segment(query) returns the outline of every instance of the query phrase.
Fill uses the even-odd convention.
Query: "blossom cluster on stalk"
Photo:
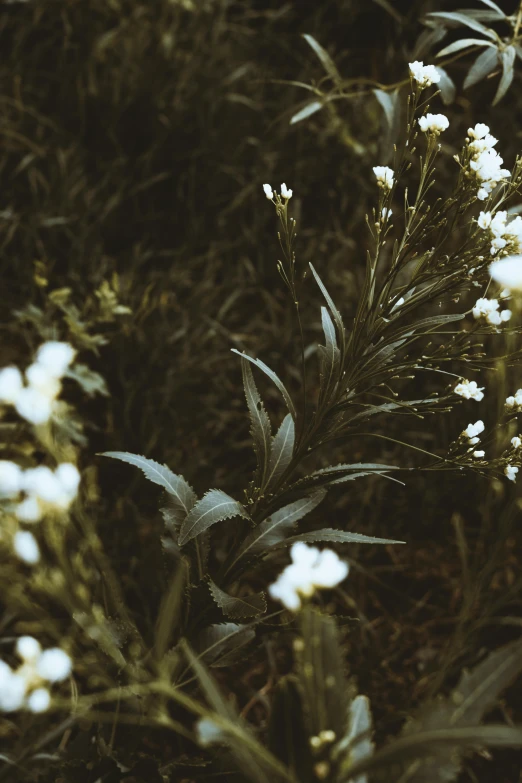
[[[498,326],[502,323],[506,322],[511,318],[512,312],[508,309],[499,312],[499,303],[497,299],[478,298],[472,310],[474,318],[478,320],[482,318],[486,320],[488,324]]]
[[[477,123],[474,128],[468,128],[469,169],[468,174],[474,177],[478,186],[477,196],[478,200],[486,200],[496,186],[511,175],[510,171],[502,168],[503,159],[494,148],[498,140],[491,135],[489,127],[482,123]]]
[[[481,212],[477,221],[478,226],[489,233],[491,238],[490,252],[493,256],[517,254],[522,250],[522,217],[518,216],[507,223],[507,211],[501,210],[494,214],[490,212]]]
[[[417,83],[420,89],[423,89],[440,82],[441,75],[438,69],[432,65],[424,65],[422,61],[415,61],[409,64],[409,70],[411,78]]]
[[[466,399],[472,399],[479,402],[484,398],[484,387],[478,387],[476,381],[464,380],[455,386],[454,392],[458,395]]]
[[[418,119],[418,123],[421,131],[436,136],[440,135],[440,133],[446,130],[449,126],[449,120],[444,114],[434,114],[428,113],[424,116]]]
[[[478,436],[483,432],[485,428],[484,424],[482,420],[479,420],[473,424],[470,423],[467,428],[463,431],[463,435],[467,437],[470,445],[476,445],[481,440]]]
[[[522,410],[522,389],[518,389],[515,394],[507,397],[505,403],[506,408],[510,409],[514,409],[517,411]]]
[[[266,198],[270,200],[274,200],[277,196],[277,194],[268,183],[263,184],[263,188]],[[288,200],[293,196],[293,190],[288,188],[285,183],[281,183],[281,198]]]
[[[35,425],[45,424],[51,417],[55,403],[61,391],[61,380],[75,357],[75,350],[67,343],[54,341],[50,341],[43,344],[37,352],[35,360],[25,371],[25,383],[21,371],[15,366],[6,367],[0,371],[0,403],[14,406],[18,414],[27,421]]]
[[[372,168],[376,177],[377,185],[385,191],[389,190],[393,187],[394,179],[394,171],[390,168],[386,166],[376,166]]]
[[[290,553],[292,563],[284,569],[276,581],[269,588],[269,593],[271,597],[282,602],[287,609],[297,611],[301,606],[301,599],[311,597],[318,588],[332,588],[345,579],[349,571],[348,565],[332,550],[326,549],[321,551],[302,542],[295,542],[291,548]]]
[[[44,712],[50,707],[51,699],[49,684],[60,682],[68,677],[72,669],[72,661],[69,655],[59,647],[42,650],[40,643],[32,636],[22,636],[16,642],[16,653],[22,662],[16,669],[12,669],[6,662],[0,659],[0,711],[7,712],[13,712],[22,709],[26,709],[34,713]]]

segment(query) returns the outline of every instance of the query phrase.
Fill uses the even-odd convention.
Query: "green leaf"
[[[256,486],[262,491],[264,489],[271,449],[271,425],[255,383],[249,363],[245,358],[241,357],[244,390],[251,421],[251,433],[257,460]]]
[[[262,592],[240,597],[235,597],[231,596],[220,588],[209,578],[209,583],[210,591],[214,600],[224,614],[232,619],[241,619],[256,616],[266,611],[266,601],[265,594]]]
[[[313,765],[308,736],[305,725],[301,695],[294,678],[290,676],[285,676],[279,680],[274,691],[268,730],[269,740],[269,748],[274,755],[282,761],[300,783],[312,783],[312,771]]]
[[[374,537],[362,534],[350,532],[338,529],[326,528],[297,535],[290,538],[285,541],[285,545],[290,545],[297,541],[312,542],[328,542],[341,544],[350,543],[375,544],[387,545],[392,544],[405,544],[405,541],[396,540]]]
[[[345,335],[344,326],[341,315],[316,271],[311,263],[309,265],[313,275],[329,307],[335,322],[338,332],[341,344],[341,352],[344,357]]]
[[[324,105],[322,102],[317,101],[313,101],[307,105],[298,112],[292,116],[290,120],[290,124],[295,124],[307,118],[322,109]]]
[[[198,638],[197,648],[203,661],[213,667],[226,667],[236,659],[238,650],[254,639],[256,633],[252,627],[240,625],[235,623],[223,623],[221,624],[213,624],[202,630]]]
[[[371,740],[372,718],[369,699],[365,696],[359,695],[352,700],[349,709],[349,729],[334,751],[336,758],[348,751],[348,755],[343,762],[343,769],[349,770],[351,766],[373,756],[374,746]],[[368,778],[364,774],[353,778],[352,783],[367,783]]]
[[[308,34],[302,34],[305,40],[314,51],[327,73],[337,85],[342,81],[341,76],[331,57],[325,50],[316,40],[314,37]]]
[[[444,68],[437,66],[437,69],[441,77],[438,85],[443,103],[447,105],[451,104],[454,101],[456,93],[456,88],[455,84]]]
[[[295,422],[296,418],[296,411],[292,400],[286,388],[275,372],[270,369],[265,363],[258,359],[255,359],[235,349],[230,349],[242,358],[250,362],[263,371],[274,383],[281,393],[289,411]]]
[[[101,455],[120,460],[140,468],[148,480],[161,486],[168,492],[174,506],[185,516],[190,512],[197,500],[197,496],[186,480],[182,476],[174,474],[166,465],[161,465],[153,460],[137,455],[125,452],[106,452]]]
[[[495,48],[488,48],[477,57],[467,74],[463,84],[464,90],[472,86],[484,78],[496,68],[498,64],[498,50]]]
[[[396,103],[390,93],[379,89],[374,89],[373,92],[383,110],[389,128],[393,128],[396,108]]]
[[[325,490],[320,490],[307,497],[302,498],[280,509],[262,522],[248,534],[239,550],[235,560],[231,567],[241,558],[260,554],[268,550],[285,539],[288,533],[292,531],[296,523],[318,506],[327,494]]]
[[[281,477],[289,465],[291,461],[293,454],[295,438],[295,425],[293,420],[291,414],[287,414],[272,442],[271,453],[266,484],[267,491]]]
[[[516,53],[514,46],[509,46],[500,52],[502,67],[502,74],[496,94],[492,105],[496,105],[506,93],[512,83],[514,76],[514,64]]]
[[[475,46],[484,46],[491,47],[496,50],[496,46],[488,41],[482,39],[470,38],[458,40],[447,46],[437,53],[437,57],[447,56],[468,47]],[[436,69],[440,69],[438,65]]]
[[[180,558],[177,562],[175,572],[168,589],[165,594],[161,603],[156,624],[154,642],[154,652],[157,660],[161,661],[172,643],[172,636],[179,623],[183,598],[183,593],[187,575],[186,566],[184,560]]]
[[[504,19],[507,18],[506,15],[498,5],[492,0],[479,0],[479,2],[481,2],[493,10],[496,11],[499,17]]]
[[[101,375],[86,365],[80,363],[76,363],[65,372],[65,377],[75,380],[86,394],[91,397],[97,394],[104,396],[110,396],[104,379]]]
[[[332,617],[322,614],[308,606],[303,609],[299,617],[300,635],[303,642],[294,646],[296,657],[297,671],[307,717],[309,734],[316,737],[322,731],[333,730],[338,738],[344,734],[346,727],[346,717],[348,713],[348,690],[344,668],[344,657],[336,624]]]
[[[382,465],[377,463],[355,463],[353,464],[342,464],[321,469],[297,481],[289,490],[307,487],[305,488],[321,486],[352,480],[364,476],[376,474],[378,475],[383,474],[390,470],[398,470],[399,468],[395,466]]]
[[[430,12],[427,16],[449,23],[450,26],[457,26],[461,24],[469,27],[485,35],[491,39],[496,41],[497,37],[495,33],[475,19],[464,13],[456,12]]]
[[[321,386],[321,396],[323,401],[328,401],[333,393],[339,377],[340,361],[340,352],[337,343],[334,325],[326,307],[321,307],[322,324],[325,337],[325,345],[324,349],[320,351],[322,381]],[[320,349],[324,347],[319,346]]]
[[[185,520],[181,528],[178,545],[182,546],[218,522],[237,516],[248,518],[248,514],[242,505],[227,494],[220,490],[213,489],[207,492],[204,496],[193,508]]]

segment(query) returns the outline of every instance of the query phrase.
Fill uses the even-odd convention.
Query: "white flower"
[[[76,351],[67,343],[55,341],[50,341],[43,344],[39,349],[36,356],[37,363],[43,367],[49,375],[55,378],[61,378],[64,374],[76,355]]]
[[[449,121],[445,115],[428,113],[417,121],[421,130],[426,133],[430,133],[434,135],[438,135],[449,127]]]
[[[333,587],[343,580],[347,575],[349,570],[347,564],[340,560],[335,552],[331,550],[324,550],[320,552],[317,548],[308,546],[302,542],[297,542],[292,547],[290,552],[292,563],[283,571],[274,584],[269,587],[269,592],[272,597],[281,601],[287,609],[294,610],[300,609],[302,597],[310,597],[314,592],[316,588],[328,588]]]
[[[382,221],[384,221],[392,216],[392,209],[389,209],[383,208],[381,212],[381,217]]]
[[[43,424],[49,420],[52,410],[52,402],[48,397],[32,387],[28,387],[22,389],[15,404],[15,407],[20,416],[29,422],[36,425]]]
[[[25,491],[50,504],[62,505],[66,497],[63,487],[59,480],[49,467],[45,466],[39,466],[35,468],[27,470],[24,475],[24,487]]]
[[[480,438],[478,437],[473,437],[469,439],[469,444],[471,445],[475,445],[480,442]]]
[[[515,466],[507,465],[504,470],[504,473],[508,479],[514,482],[516,481],[516,476],[519,470],[519,468]]]
[[[516,449],[520,448],[522,445],[522,440],[520,437],[516,436],[511,439],[511,445]]]
[[[13,538],[13,547],[15,552],[19,558],[28,564],[36,564],[40,558],[40,551],[36,539],[31,533],[24,531],[18,531]]]
[[[435,66],[431,65],[424,66],[423,61],[416,61],[409,64],[409,69],[411,76],[419,85],[421,89],[431,86],[431,85],[440,81],[441,75]]]
[[[51,699],[50,692],[45,688],[37,688],[28,696],[26,703],[28,710],[34,713],[41,713],[47,711],[50,705]]]
[[[23,473],[20,467],[15,462],[4,460],[0,460],[0,497],[12,497],[16,495],[20,492],[22,485]]]
[[[373,167],[373,171],[376,177],[378,186],[386,190],[390,190],[392,188],[394,181],[394,173],[392,169],[386,166],[377,166]]]
[[[499,313],[499,303],[497,299],[478,298],[472,310],[475,319],[485,318],[489,324],[497,326],[511,318],[511,311],[507,310]]]
[[[477,198],[482,201],[487,199],[489,195],[489,191],[482,187],[477,191]]]
[[[454,390],[455,393],[467,399],[473,399],[480,402],[483,399],[484,395],[483,391],[484,387],[478,387],[475,381],[464,380],[457,385]]]
[[[0,402],[15,404],[23,387],[23,380],[20,371],[15,367],[6,367],[0,371]]]
[[[38,362],[35,362],[28,367],[25,373],[26,379],[30,387],[36,390],[51,400],[56,399],[61,391],[61,384],[57,377],[50,374],[46,367]]]
[[[37,498],[33,496],[30,496],[17,505],[15,512],[16,517],[22,522],[31,523],[40,521],[42,517],[43,511]]]
[[[0,662],[3,664],[0,676],[0,710],[4,712],[10,712],[18,710],[23,706],[26,690],[26,683],[25,678],[15,673],[3,662]]]
[[[281,183],[281,196],[286,199],[290,199],[292,197],[293,193],[292,189],[288,189],[285,183]]]
[[[506,407],[511,408],[515,406],[515,397],[513,396],[508,396],[506,399],[505,403]]]
[[[491,255],[495,255],[498,251],[504,248],[507,244],[507,240],[502,237],[497,237],[492,240],[490,249]]]
[[[478,420],[474,425],[470,423],[464,431],[464,433],[467,437],[471,439],[475,437],[483,432],[485,428],[485,426],[482,420]]]
[[[55,475],[64,491],[70,499],[75,499],[81,478],[80,474],[76,466],[71,463],[62,463],[56,468]]]
[[[485,229],[489,228],[491,224],[492,220],[492,216],[491,212],[487,212],[481,211],[477,222],[480,228]]]
[[[468,128],[468,136],[474,139],[483,139],[490,131],[490,127],[482,123],[477,123],[474,128]]]
[[[58,682],[67,678],[72,670],[72,662],[70,656],[59,648],[51,648],[44,651],[39,658],[36,665],[36,671],[42,678],[50,682]]]
[[[485,451],[481,450],[478,450],[473,452],[473,457],[476,458],[483,458],[485,455]]]
[[[476,196],[483,201],[491,192],[498,182],[510,176],[510,172],[506,169],[502,169],[503,160],[500,156],[497,151],[491,148],[487,148],[479,152],[475,152],[469,163],[470,168],[475,174],[476,178],[481,186]]]
[[[504,286],[514,291],[518,291],[522,290],[522,255],[514,255],[491,263],[489,269],[490,275],[499,285]]]
[[[23,636],[18,638],[15,649],[21,659],[27,662],[35,661],[41,655],[42,649],[40,643],[34,637],[28,636]]]
[[[268,184],[263,184],[263,188],[265,195],[267,199],[272,200],[274,196],[271,186]]]

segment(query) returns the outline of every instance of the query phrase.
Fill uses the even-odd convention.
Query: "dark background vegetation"
[[[427,10],[456,10],[454,2],[325,0],[319,3],[204,0],[37,0],[0,4],[0,258],[2,281],[0,364],[26,363],[43,335],[75,340],[73,321],[53,304],[53,291],[67,287],[87,330],[107,338],[106,344],[79,357],[105,377],[111,397],[87,400],[72,386],[69,393],[87,420],[88,448],[83,450],[84,466],[96,464],[100,489],[99,532],[146,624],[158,600],[153,574],[161,555],[156,536],[161,527],[156,489],[126,467],[100,461],[94,453],[114,448],[144,454],[184,474],[199,494],[214,485],[239,496],[253,466],[239,362],[232,346],[264,359],[296,390],[298,386],[298,338],[290,304],[276,267],[278,252],[274,211],[264,198],[260,184],[285,182],[295,190],[290,209],[298,221],[298,265],[303,272],[312,260],[348,321],[357,299],[368,241],[365,216],[377,199],[371,167],[382,162],[383,115],[364,78],[386,86],[403,81]],[[436,690],[444,692],[464,665],[472,665],[484,648],[493,649],[511,636],[520,610],[520,522],[515,488],[481,478],[413,472],[405,488],[372,480],[332,492],[321,512],[329,525],[408,541],[404,548],[349,550],[354,567],[339,614],[360,618],[348,634],[347,659],[362,691],[371,697],[379,742],[396,732],[413,707]],[[508,166],[522,146],[522,97],[520,75],[498,107],[489,107],[495,88],[486,82],[464,93],[460,87],[470,59],[449,67],[458,88],[437,187],[449,189],[456,170],[450,155],[458,149],[469,125],[488,121]],[[481,416],[493,425],[504,388],[490,374],[488,406],[458,408],[440,421],[380,421],[376,429],[427,449],[440,450],[469,422]],[[325,72],[300,34],[311,33],[330,53],[344,78],[361,79],[350,98],[293,126],[288,122],[309,94],[280,80],[320,82]],[[330,463],[368,458],[419,466],[417,455],[381,440],[360,438],[322,456]],[[461,779],[516,783],[521,755],[506,752],[472,761]],[[319,294],[306,278],[302,296],[306,342],[312,344],[319,335]],[[106,280],[131,313],[100,320],[97,292]],[[263,684],[246,665],[236,689],[240,702]],[[520,685],[505,696],[504,718],[522,720]],[[35,325],[12,315],[32,303],[46,314]],[[282,411],[275,391],[260,382],[268,410],[280,419]],[[249,716],[262,722],[264,710],[256,708]]]

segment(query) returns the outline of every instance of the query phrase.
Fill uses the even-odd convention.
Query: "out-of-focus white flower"
[[[43,424],[49,420],[52,410],[52,401],[49,397],[32,387],[27,387],[22,389],[15,404],[15,407],[20,416],[31,423],[37,425]]]
[[[463,432],[468,438],[473,439],[484,431],[485,426],[482,420],[478,420],[473,424],[470,423],[466,429]]]
[[[26,498],[16,506],[15,514],[18,519],[23,522],[30,523],[38,522],[42,518],[43,512],[41,505],[35,496],[31,496]]]
[[[480,442],[480,438],[475,436],[469,439],[469,444],[471,445],[475,445]]]
[[[487,189],[483,187],[481,187],[477,192],[477,197],[478,199],[483,201],[487,199],[489,195],[489,193]]]
[[[292,562],[269,588],[271,597],[281,601],[286,608],[295,611],[301,607],[301,597],[311,597],[317,588],[332,588],[346,578],[349,569],[346,563],[340,560],[335,552],[331,550],[325,550],[321,551],[314,547],[310,547],[302,542],[297,542],[292,547],[290,551]]]
[[[0,370],[0,402],[11,404],[15,404],[23,387],[23,381],[21,373],[17,368],[13,366]]]
[[[505,403],[506,407],[510,408],[514,407],[515,403],[515,397],[513,396],[508,396],[506,399]]]
[[[31,533],[26,531],[18,531],[13,538],[13,548],[18,557],[25,562],[32,565],[38,563],[40,558],[40,553],[37,541]]]
[[[21,659],[27,662],[35,661],[41,655],[42,649],[38,640],[33,637],[27,635],[25,636],[19,637],[16,643],[16,651]]]
[[[483,389],[486,387],[479,387],[475,381],[464,380],[457,385],[454,390],[455,393],[467,399],[473,399],[480,402],[484,397]]]
[[[68,654],[59,648],[51,648],[44,651],[39,658],[36,665],[36,671],[42,678],[50,682],[57,682],[62,681],[68,677],[72,669],[72,661]]]
[[[446,115],[429,113],[419,119],[418,122],[421,131],[435,135],[438,135],[449,127],[449,121]]]
[[[62,484],[48,466],[39,466],[25,471],[23,484],[26,492],[50,504],[62,505],[66,497]]]
[[[12,712],[18,710],[23,706],[26,692],[26,681],[23,677],[15,673],[2,660],[0,671],[0,711],[7,712]]]
[[[510,310],[505,310],[499,313],[499,303],[497,299],[478,298],[472,310],[475,319],[485,318],[486,321],[491,325],[498,325],[509,320],[512,314]]]
[[[390,168],[386,166],[377,166],[373,167],[373,171],[376,177],[378,186],[385,190],[389,190],[392,188],[394,181],[394,171]]]
[[[4,460],[0,460],[0,497],[12,497],[18,494],[22,488],[23,473],[20,467],[15,462]]]
[[[483,458],[485,455],[485,451],[481,450],[478,450],[473,452],[473,457],[476,458]]]
[[[55,378],[62,378],[77,353],[72,346],[67,343],[55,341],[48,341],[41,346],[38,351],[36,357],[36,361],[40,366],[44,368],[48,375]]]
[[[507,408],[511,408],[515,407],[520,408],[522,407],[522,389],[518,389],[515,393],[515,395],[509,396],[506,398],[505,405]]]
[[[504,470],[504,473],[508,479],[514,482],[516,481],[516,477],[518,472],[519,472],[519,468],[515,466],[507,465]]]
[[[51,702],[51,696],[49,691],[45,688],[37,688],[27,697],[26,705],[29,710],[34,713],[41,713],[47,711]]]
[[[382,221],[384,221],[392,216],[392,209],[389,209],[383,208],[381,212],[381,217]]]
[[[441,74],[434,65],[424,65],[422,61],[415,61],[409,64],[409,70],[412,78],[418,83],[420,88],[423,89],[439,82],[441,78]]]
[[[51,400],[56,399],[60,393],[61,389],[61,384],[59,379],[55,376],[50,374],[45,366],[37,362],[35,362],[28,367],[25,373],[26,380],[31,388],[35,389],[43,395]]]
[[[271,186],[268,184],[263,184],[263,188],[265,195],[267,199],[272,200],[274,196]]]
[[[77,493],[81,478],[80,474],[76,466],[71,463],[62,463],[56,468],[55,475],[63,489],[70,498],[74,498]]]
[[[223,730],[213,721],[208,718],[200,718],[195,725],[198,742],[198,744],[204,747],[223,742],[224,736]]]
[[[522,255],[515,255],[492,262],[489,267],[489,271],[491,276],[499,285],[504,286],[512,291],[522,291]]]
[[[291,198],[293,194],[293,190],[288,188],[287,187],[285,183],[281,183],[281,196],[286,199],[290,199]]]
[[[520,437],[516,436],[511,439],[511,445],[516,449],[520,448],[522,445],[522,440]]]

